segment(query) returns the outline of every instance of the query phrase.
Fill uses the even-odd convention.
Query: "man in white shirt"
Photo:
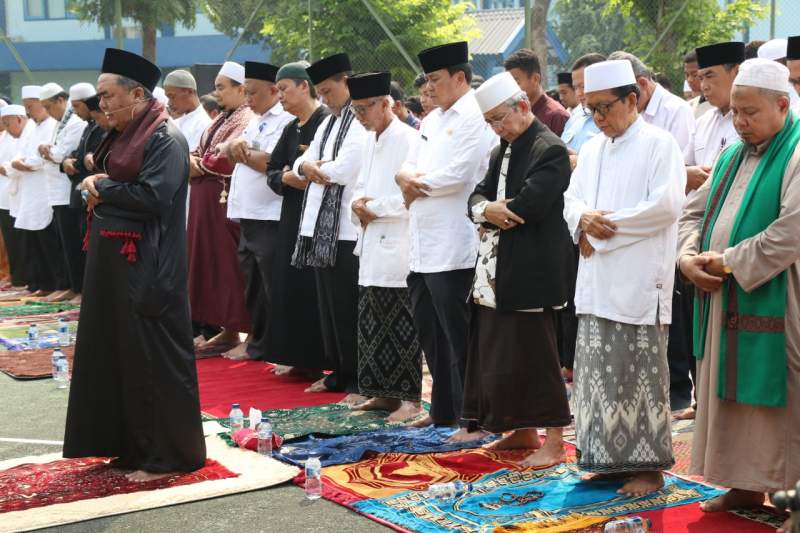
[[[9,286],[22,289],[26,283],[26,269],[24,251],[21,239],[20,230],[14,229],[14,221],[10,214],[10,195],[13,181],[7,177],[4,164],[9,163],[16,153],[18,140],[28,120],[23,106],[7,106],[3,100],[0,104],[0,117],[5,116],[9,117],[5,119],[0,118],[0,162],[0,229],[2,233],[9,264]]]
[[[800,94],[800,35],[787,38],[787,48],[786,65],[790,72],[790,82],[798,94]]]
[[[685,100],[668,91],[653,79],[652,72],[639,58],[632,54],[620,50],[611,54],[607,59],[612,60],[627,60],[631,63],[640,93],[638,108],[641,117],[648,123],[667,131],[672,134],[682,150],[688,144],[695,127],[695,120],[691,107]]]
[[[39,147],[40,155],[46,160],[45,167],[48,174],[48,195],[63,251],[63,263],[69,278],[69,285],[65,290],[51,294],[45,300],[52,302],[66,301],[75,298],[81,291],[83,276],[83,236],[79,234],[81,223],[81,217],[86,215],[81,208],[70,208],[71,182],[68,176],[60,168],[61,163],[77,148],[87,123],[70,104],[71,97],[57,83],[48,83],[42,87],[40,97],[42,104],[52,118],[58,121],[52,141]]]
[[[432,403],[430,414],[415,425],[458,425],[461,416],[470,308],[467,300],[474,275],[478,238],[476,227],[466,216],[467,200],[475,185],[485,176],[491,149],[500,141],[485,121],[470,86],[472,69],[468,61],[468,47],[465,41],[425,49],[417,55],[428,80],[428,89],[437,107],[428,114],[421,125],[419,148],[411,154],[404,168],[396,177],[410,214],[410,273],[407,280],[419,339],[433,378]]]
[[[573,85],[572,74],[571,72],[561,72],[557,74],[558,91],[560,102],[571,115],[579,104],[579,102]]]
[[[22,97],[25,109],[34,127],[20,139],[16,156],[7,168],[8,175],[17,181],[17,198],[12,201],[11,213],[15,218],[15,227],[23,230],[30,275],[28,289],[35,296],[46,296],[55,291],[62,291],[69,287],[69,282],[64,264],[63,253],[58,232],[56,228],[49,199],[47,160],[42,157],[39,148],[52,142],[59,122],[48,115],[40,100],[41,86],[22,86]]]
[[[284,128],[293,118],[280,104],[275,79],[278,67],[269,64],[247,61],[245,65],[245,89],[247,103],[255,115],[240,137],[229,142],[220,147],[236,165],[233,171],[227,205],[227,218],[238,220],[240,225],[239,259],[245,280],[245,299],[252,321],[252,330],[247,341],[222,355],[231,359],[264,359],[266,355],[268,313],[270,309],[270,288],[272,265],[275,259],[278,227],[281,211],[282,199],[268,187],[265,175],[270,156]]]
[[[573,238],[581,250],[575,300],[579,321],[574,380],[574,409],[580,468],[591,473],[586,479],[599,479],[603,473],[631,476],[618,492],[636,498],[663,487],[662,471],[673,466],[667,354],[667,325],[671,320],[671,305],[677,242],[677,222],[685,197],[685,172],[681,152],[673,136],[663,130],[646,123],[637,112],[638,87],[630,62],[619,60],[590,65],[585,72],[586,103],[602,133],[584,145],[565,197],[564,215]]]
[[[350,216],[353,190],[362,164],[366,132],[350,110],[350,94],[346,81],[352,69],[348,55],[342,53],[333,55],[316,62],[306,69],[320,97],[333,113],[320,124],[309,147],[294,163],[292,169],[296,175],[310,182],[305,192],[299,235],[291,263],[298,268],[314,267],[318,287],[321,324],[327,360],[333,372],[310,387],[309,392],[328,390],[347,392],[346,403],[362,403],[365,398],[358,393],[357,370],[357,355],[358,259],[353,253],[357,236],[357,226],[352,223]]]
[[[360,74],[347,80],[352,100],[351,108],[359,121],[369,133],[364,144],[364,158],[351,205],[353,223],[361,227],[355,253],[359,256],[358,354],[358,381],[360,394],[372,398],[358,408],[365,410],[387,410],[392,412],[389,421],[405,420],[419,413],[422,381],[421,351],[414,326],[406,280],[409,268],[408,212],[404,205],[402,193],[394,178],[419,139],[418,131],[394,115],[391,95],[391,75],[387,72]]]
[[[165,92],[169,103],[169,108],[181,116],[174,121],[186,139],[189,146],[190,153],[197,149],[202,135],[212,121],[201,104],[197,92],[196,80],[189,71],[183,70],[174,70],[166,76],[163,83]]]

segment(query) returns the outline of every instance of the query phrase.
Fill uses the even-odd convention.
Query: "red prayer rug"
[[[41,349],[39,350],[17,351],[4,351],[0,352],[0,370],[13,378],[23,380],[49,378],[52,374],[52,357],[53,349]],[[74,354],[74,345],[61,348],[68,360],[71,368]]]
[[[250,407],[263,410],[318,406],[341,401],[346,396],[342,393],[305,393],[304,390],[313,382],[296,376],[276,376],[272,371],[274,365],[254,360],[233,361],[220,357],[196,360],[200,393],[201,410],[214,417],[221,418],[228,416],[232,403],[239,403],[246,417]]]

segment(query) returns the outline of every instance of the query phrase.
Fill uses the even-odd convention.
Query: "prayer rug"
[[[0,317],[16,317],[30,315],[49,314],[70,310],[76,309],[80,306],[64,302],[58,303],[53,303],[34,301],[28,301],[15,305],[0,307]]]
[[[424,428],[399,428],[364,432],[354,435],[348,435],[331,438],[319,438],[311,436],[306,439],[283,445],[274,457],[302,467],[310,455],[318,456],[323,467],[327,466],[354,463],[366,457],[379,453],[423,454],[427,453],[446,452],[479,447],[496,439],[498,435],[491,435],[475,442],[449,443],[448,439],[456,432],[455,428],[429,426]]]
[[[48,378],[52,377],[52,349],[39,349],[41,350],[17,351],[0,351],[0,370],[14,379],[24,380]],[[71,369],[74,355],[74,345],[61,348],[68,360]]]
[[[28,325],[0,325],[0,344],[6,349],[13,351],[20,351],[32,349],[27,336]],[[53,348],[59,345],[58,326],[58,322],[49,317],[47,321],[36,321],[39,331],[39,337],[37,341],[36,349]],[[77,331],[77,322],[69,322],[68,325],[72,339]]]
[[[107,468],[104,459],[63,460],[58,453],[0,462],[0,532],[30,530],[194,501],[265,488],[288,481],[299,472],[297,468],[251,452],[229,448],[215,436],[206,440],[208,459],[205,467],[199,471],[145,483],[130,483],[123,477]]]
[[[666,476],[664,488],[652,494],[638,498],[623,497],[616,492],[623,484],[622,480],[586,482],[580,480],[581,473],[574,464],[563,464],[540,470],[502,470],[475,481],[472,490],[465,495],[452,501],[438,501],[429,499],[423,491],[411,490],[392,496],[355,502],[351,505],[358,512],[384,520],[405,529],[425,533],[457,531],[480,531],[502,525],[560,520],[566,525],[573,521],[576,527],[585,527],[587,517],[611,517],[699,502],[722,494],[721,490],[673,476]]]
[[[294,376],[276,376],[272,371],[274,365],[255,360],[233,361],[219,357],[205,359],[196,361],[202,411],[214,417],[227,417],[232,403],[239,403],[246,414],[251,406],[260,409],[274,409],[321,405],[340,401],[346,396],[342,393],[304,393],[305,389],[311,385],[311,381]]]
[[[691,454],[693,437],[693,433],[680,433],[672,437],[673,454],[675,459],[675,465],[669,471],[675,474],[701,481],[703,477],[690,475],[691,461]]]

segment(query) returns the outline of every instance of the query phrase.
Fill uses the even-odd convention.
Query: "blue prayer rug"
[[[428,498],[424,491],[409,491],[385,498],[359,501],[353,504],[353,508],[363,514],[370,515],[406,529],[424,533],[490,531],[495,527],[523,522],[549,524],[558,521],[561,525],[574,522],[577,527],[588,517],[611,517],[676,506],[707,500],[723,493],[723,491],[665,474],[665,485],[661,490],[640,498],[624,497],[616,492],[624,482],[620,480],[581,482],[581,473],[575,465],[563,464],[543,470],[512,471],[504,470],[486,476],[474,484],[472,492],[452,501],[439,501]]]
[[[424,428],[402,428],[378,430],[332,438],[319,438],[312,436],[305,440],[292,442],[281,447],[279,452],[275,454],[276,458],[302,467],[310,454],[320,458],[322,466],[355,463],[371,452],[416,454],[453,451],[469,448],[476,448],[496,439],[497,435],[490,435],[478,441],[462,443],[447,443],[448,439],[456,432],[456,428],[428,426]]]

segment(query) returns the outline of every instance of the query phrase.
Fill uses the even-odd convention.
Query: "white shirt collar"
[[[644,119],[639,115],[632,125],[620,136],[609,140],[616,145],[623,143],[632,138],[639,132],[645,123]]]
[[[656,83],[656,87],[644,111],[645,114],[651,117],[655,116],[658,112],[658,110],[665,95],[666,91],[660,84]]]

